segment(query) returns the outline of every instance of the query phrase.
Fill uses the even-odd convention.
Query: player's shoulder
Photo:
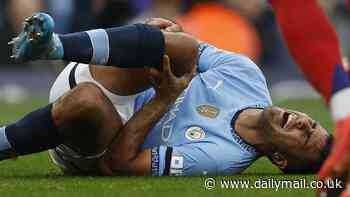
[[[218,48],[213,45],[211,45],[207,43],[200,43],[199,46],[199,58],[204,58],[212,56],[217,57],[228,59],[245,62],[250,63],[254,63],[251,59],[244,55],[237,53]]]

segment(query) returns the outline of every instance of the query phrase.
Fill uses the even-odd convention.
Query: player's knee
[[[83,83],[78,86],[76,92],[77,90],[77,95],[75,96],[73,105],[79,112],[80,113],[85,114],[98,113],[104,105],[106,101],[105,95],[104,94],[100,88],[96,85],[92,83],[86,82],[88,83]]]
[[[53,115],[55,119],[59,122],[64,122],[78,120],[86,120],[90,117],[98,117],[98,115],[102,113],[104,104],[107,100],[101,89],[96,85],[92,83],[81,83],[75,88],[60,98],[54,106]]]
[[[191,71],[193,67],[197,64],[198,52],[198,47],[199,43],[197,39],[192,36],[185,33],[178,33],[166,32],[165,34],[164,32],[165,38],[165,53],[170,57],[172,64],[174,67],[174,71],[177,76],[180,76],[186,73]]]

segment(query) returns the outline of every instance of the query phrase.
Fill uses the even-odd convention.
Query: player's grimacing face
[[[264,109],[263,114],[261,118],[262,134],[266,141],[278,149],[278,151],[286,154],[296,156],[305,159],[313,159],[317,160],[323,147],[325,146],[327,141],[328,135],[327,131],[317,122],[311,118],[307,115],[303,113],[274,106]]]

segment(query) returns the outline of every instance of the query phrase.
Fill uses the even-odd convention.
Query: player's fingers
[[[156,79],[155,79],[152,77],[150,77],[149,80],[152,86],[153,87],[157,89],[159,88],[159,84]]]
[[[158,27],[162,29],[165,29],[165,31],[172,32],[182,32],[183,30],[181,26],[175,22],[171,20],[167,19],[159,18],[153,18],[149,19],[145,22],[146,24]]]
[[[159,88],[161,79],[159,78],[161,78],[161,74],[160,73],[157,69],[152,68],[150,69],[149,70],[149,80],[151,84],[154,88]]]
[[[160,74],[161,75],[159,71],[158,70],[154,68],[150,68],[149,71],[149,75],[154,78],[159,78]]]
[[[191,71],[184,74],[183,78],[189,82],[193,79],[191,78],[194,78],[197,73],[197,68],[195,65],[191,70]]]
[[[164,29],[167,31],[170,32],[183,32],[183,30],[181,26],[177,24],[173,23],[175,24],[173,24],[170,26]]]
[[[174,77],[174,74],[172,72],[170,63],[170,59],[168,55],[164,55],[163,58],[163,72],[166,76],[167,75],[171,77]]]
[[[166,28],[171,26],[174,24],[170,21],[165,19],[159,18],[150,18],[146,20],[145,23],[146,24],[153,26],[158,27],[161,29],[166,29]]]

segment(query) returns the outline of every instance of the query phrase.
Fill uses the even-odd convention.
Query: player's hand
[[[171,69],[170,60],[168,56],[164,54],[163,61],[163,67],[161,71],[153,68],[152,67],[149,71],[150,75],[150,79],[156,91],[156,96],[158,96],[161,100],[169,102],[174,102],[178,96],[182,93],[185,88],[187,88],[191,80],[195,75],[195,68],[192,72],[188,73],[187,73],[180,77],[176,77],[173,73]]]
[[[341,181],[345,181],[344,177],[346,178],[350,171],[350,115],[344,119],[337,122],[335,132],[335,138],[331,153],[322,167],[319,173],[319,180],[326,182],[329,180],[333,180],[337,179]],[[318,190],[318,196],[321,196],[325,194],[320,195],[320,193],[327,193],[328,197],[332,196],[337,195],[337,190],[341,189],[345,191],[340,195],[343,197],[350,195],[347,191],[350,187],[346,189],[344,188],[334,188],[322,189]],[[343,187],[350,184],[343,183]]]
[[[170,20],[162,18],[150,18],[146,20],[145,23],[146,24],[153,26],[158,27],[163,30],[171,32],[183,32],[183,30],[181,26]]]

